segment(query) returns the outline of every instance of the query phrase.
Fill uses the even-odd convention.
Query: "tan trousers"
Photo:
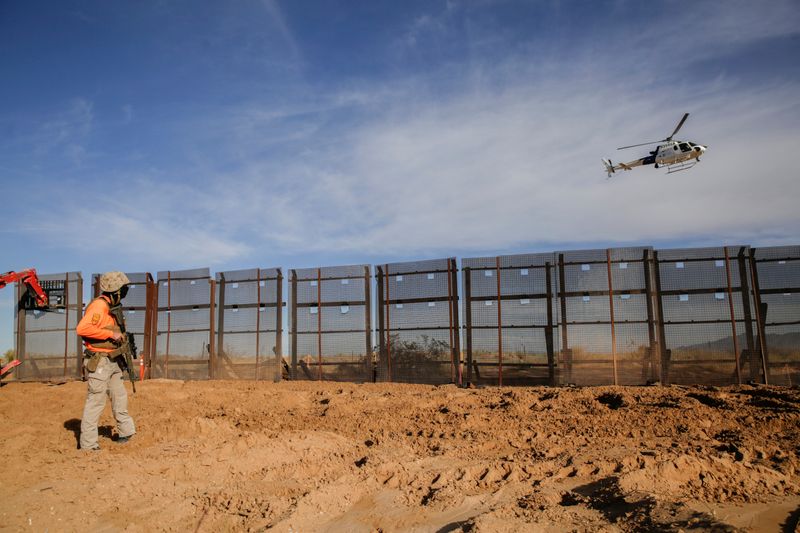
[[[80,449],[90,449],[98,446],[98,423],[106,403],[106,393],[111,400],[112,410],[116,420],[118,433],[120,437],[132,436],[136,431],[134,422],[127,410],[127,393],[124,385],[123,374],[118,365],[107,358],[102,357],[96,371],[87,373],[88,390],[81,423]]]

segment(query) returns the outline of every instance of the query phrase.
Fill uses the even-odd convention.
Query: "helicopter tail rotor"
[[[605,167],[608,177],[609,178],[611,178],[612,174],[614,174],[615,170],[614,171],[614,166],[610,159],[602,159],[602,161]]]

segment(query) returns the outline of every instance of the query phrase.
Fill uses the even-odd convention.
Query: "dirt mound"
[[[613,531],[668,530],[717,531],[793,529],[800,507],[800,391],[766,387],[711,389],[689,387],[462,389],[451,386],[313,383],[189,382],[154,380],[140,384],[129,405],[139,431],[127,445],[117,445],[109,407],[101,420],[100,453],[76,450],[85,385],[8,384],[0,389],[0,439],[7,462],[0,472],[0,514],[4,528],[44,530],[303,531]]]

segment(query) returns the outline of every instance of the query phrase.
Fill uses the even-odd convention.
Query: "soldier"
[[[98,422],[106,402],[105,394],[110,397],[114,416],[117,423],[118,438],[116,443],[125,444],[135,433],[135,425],[127,409],[127,399],[122,370],[115,360],[128,349],[125,345],[124,325],[122,313],[112,313],[112,307],[118,306],[121,300],[125,297],[130,282],[125,273],[114,271],[103,274],[98,282],[102,294],[87,306],[85,313],[76,330],[81,337],[85,345],[84,367],[87,373],[88,391],[81,423],[80,448],[84,450],[99,450],[98,437]]]

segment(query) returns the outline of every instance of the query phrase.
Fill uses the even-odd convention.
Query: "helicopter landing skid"
[[[696,159],[691,161],[687,161],[679,163],[668,165],[663,165],[668,169],[667,174],[669,174],[689,169],[695,166],[698,162]]]

